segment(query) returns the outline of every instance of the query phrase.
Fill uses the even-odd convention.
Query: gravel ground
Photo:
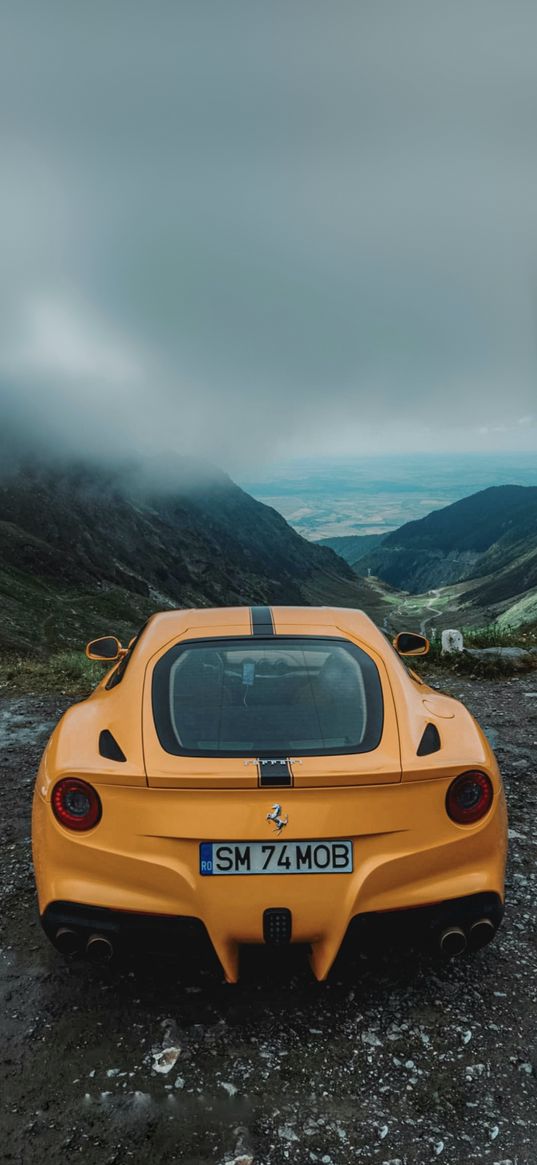
[[[43,938],[36,915],[29,837],[30,800],[35,770],[45,738],[68,701],[61,696],[0,699],[0,750],[3,797],[0,894],[1,1096],[0,1158],[7,1162],[48,1164],[83,1159],[85,1163],[176,1162],[193,1165],[279,1165],[285,1163],[420,1165],[427,1162],[533,1165],[537,1159],[537,967],[535,882],[537,775],[537,677],[536,673],[498,682],[451,678],[450,691],[464,700],[489,731],[505,777],[509,801],[511,846],[506,920],[496,942],[481,953],[447,965],[409,953],[395,960],[387,956],[338,967],[325,985],[312,980],[303,951],[291,949],[275,960],[266,950],[250,952],[238,986],[226,986],[217,975],[199,973],[180,983],[176,968],[98,972],[85,965],[65,965]]]

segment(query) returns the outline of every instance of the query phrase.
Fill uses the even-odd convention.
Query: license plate
[[[204,876],[216,875],[267,874],[341,874],[353,872],[353,853],[352,840],[338,840],[242,843],[238,842],[204,842],[200,844],[200,874]]]

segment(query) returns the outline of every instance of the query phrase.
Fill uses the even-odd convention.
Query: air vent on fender
[[[441,747],[441,742],[439,733],[437,728],[433,723],[428,723],[425,729],[417,750],[417,756],[425,756],[439,751]]]
[[[123,752],[115,738],[109,730],[102,730],[99,737],[99,754],[105,758],[118,762],[125,762],[127,758]]]

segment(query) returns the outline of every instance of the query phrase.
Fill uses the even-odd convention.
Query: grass
[[[473,627],[463,630],[465,646],[486,648],[491,647],[504,647],[513,646],[525,648],[537,646],[537,627],[528,627],[524,629],[507,624],[501,625],[496,622],[482,628]]]
[[[38,658],[10,655],[0,658],[0,694],[34,694],[58,693],[75,696],[87,696],[102,678],[105,670],[103,665],[88,660],[83,652],[75,650],[65,650],[56,653],[47,658]]]
[[[511,676],[525,670],[529,671],[537,667],[537,655],[526,659],[512,659],[499,656],[476,657],[466,652],[442,655],[440,633],[431,642],[431,649],[427,656],[422,658],[417,657],[412,663],[413,668],[423,674],[433,665],[445,671],[486,679]],[[527,649],[537,646],[537,627],[530,627],[522,631],[518,628],[492,623],[483,627],[461,628],[465,648],[491,648],[516,647]]]
[[[3,568],[0,561],[0,604],[2,611],[0,630],[0,651],[10,657],[27,654],[33,657],[47,657],[81,647],[92,638],[112,633],[127,643],[135,632],[155,610],[155,599],[129,592],[123,588],[109,585],[91,589],[60,589],[37,575],[30,578],[23,572]]]

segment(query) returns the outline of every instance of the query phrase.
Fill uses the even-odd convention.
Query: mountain
[[[34,463],[14,469],[0,481],[0,646],[8,650],[49,650],[82,643],[88,638],[110,631],[126,638],[157,608],[263,603],[328,604],[366,608],[373,613],[382,601],[332,550],[310,543],[292,530],[278,512],[254,500],[223,474],[186,464],[178,472],[136,465],[108,470],[87,465],[46,466]]]
[[[510,546],[507,560],[502,564],[502,551],[501,540],[481,559],[480,568],[489,571],[485,575],[470,579],[459,586],[457,601],[461,610],[478,610],[486,612],[487,621],[496,621],[502,624],[516,627],[528,624],[537,624],[537,535],[532,544],[522,542],[517,546]]]
[[[381,534],[335,536],[319,539],[316,544],[328,547],[333,550],[349,564],[355,566],[365,555],[378,548],[387,535]]]
[[[417,521],[410,522],[384,537],[381,545],[365,555],[359,562],[358,571],[362,575],[369,571],[396,588],[418,593],[466,580],[494,576],[485,588],[488,598],[506,598],[536,585],[532,556],[537,547],[537,487],[507,485],[486,489],[434,512]],[[501,583],[499,572],[510,571]]]

